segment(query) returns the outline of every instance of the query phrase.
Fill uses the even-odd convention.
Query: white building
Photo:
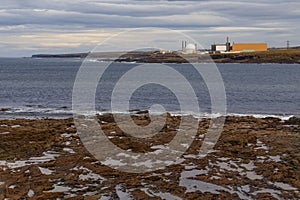
[[[186,41],[183,41],[182,44],[182,53],[187,54],[193,54],[197,53],[197,45],[195,44],[191,44],[193,43],[186,44]]]

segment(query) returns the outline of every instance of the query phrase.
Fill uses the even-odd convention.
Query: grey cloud
[[[68,33],[79,32],[83,33],[90,30],[99,30],[110,31],[110,29],[116,29],[146,27],[158,27],[169,28],[193,32],[193,36],[201,40],[200,34],[204,34],[203,38],[208,41],[215,40],[221,40],[227,34],[239,39],[245,38],[248,40],[263,40],[275,45],[280,45],[282,41],[289,39],[295,43],[300,43],[299,34],[300,0],[254,0],[250,1],[242,0],[231,1],[227,0],[206,0],[198,1],[162,0],[158,1],[112,0],[53,0],[49,1],[43,0],[38,1],[26,0],[1,0],[0,11],[0,42],[3,42],[1,38],[9,38],[10,33],[16,37],[32,33],[36,35],[46,32],[55,33]],[[20,48],[25,48],[25,44],[20,44]],[[5,47],[9,46],[9,39],[6,43]]]
[[[292,19],[300,16],[298,10],[300,3],[295,1],[286,1],[284,2],[274,1],[254,1],[249,2],[243,1],[174,1],[170,2],[166,1],[156,1],[155,3],[147,1],[111,1],[107,2],[99,1],[85,1],[81,0],[67,1],[47,1],[43,0],[34,2],[27,0],[22,1],[12,1],[6,3],[12,8],[2,10],[0,22],[3,25],[32,24],[70,24],[94,25],[97,27],[120,27],[122,28],[148,26],[187,27],[206,25],[216,26],[221,25],[227,25],[231,22],[238,25],[243,24],[248,26],[255,25],[257,20],[277,20],[282,21]],[[202,20],[203,18],[211,19],[206,21]],[[197,23],[194,22],[198,19]]]
[[[104,27],[108,28],[115,27],[121,27],[123,28],[153,26],[176,27],[211,26],[212,25],[222,25],[230,23],[230,20],[224,17],[217,16],[212,13],[195,13],[184,15],[157,16],[145,17],[140,17],[138,18],[130,16],[109,15],[103,14],[88,14],[76,12],[71,12],[55,10],[40,10],[18,9],[11,9],[0,13],[0,24],[5,25],[39,24],[40,25],[52,25],[79,24],[83,26],[96,28],[99,27]]]

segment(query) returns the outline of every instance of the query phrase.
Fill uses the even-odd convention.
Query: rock
[[[289,125],[300,125],[300,118],[296,117],[291,117],[291,118],[285,121],[284,124]]]
[[[104,165],[96,159],[85,149],[78,136],[65,137],[61,134],[67,133],[66,129],[72,133],[77,133],[73,123],[73,119],[61,120],[0,120],[0,124],[8,124],[4,131],[11,131],[12,134],[0,135],[0,147],[5,150],[0,153],[0,199],[8,198],[15,199],[27,198],[29,188],[35,192],[33,198],[40,199],[55,199],[59,198],[82,199],[84,194],[89,194],[85,198],[98,199],[106,195],[117,199],[116,186],[121,184],[124,192],[132,195],[134,199],[158,199],[167,198],[171,195],[185,199],[238,199],[237,193],[241,192],[240,187],[249,185],[249,192],[243,192],[247,197],[256,199],[263,198],[273,198],[269,192],[258,194],[252,194],[262,188],[276,190],[280,199],[299,199],[299,193],[295,190],[286,190],[275,187],[271,183],[278,182],[284,183],[293,188],[299,189],[300,185],[300,175],[299,171],[300,155],[299,141],[300,141],[299,129],[294,126],[283,126],[279,119],[273,118],[257,119],[253,117],[239,117],[229,116],[226,120],[221,136],[210,153],[203,158],[197,157],[210,123],[210,118],[200,121],[195,139],[185,153],[183,163],[167,166],[166,168],[147,173],[138,173],[134,174],[122,172]],[[159,146],[170,142],[176,134],[182,117],[167,115],[167,124],[160,132],[148,138],[136,138],[129,135],[119,129],[111,114],[106,114],[98,116],[101,126],[106,134],[111,137],[110,141],[120,148],[136,153],[153,151],[152,146]],[[131,118],[137,123],[142,126],[149,123],[149,116],[142,114]],[[74,149],[77,154],[69,154],[63,151],[67,141],[70,142],[68,148]],[[49,169],[52,173],[42,174],[39,167]],[[258,177],[263,176],[263,180],[257,179],[253,180],[248,178],[249,174]],[[290,119],[288,123],[297,124],[299,119]],[[216,187],[230,189],[230,192],[221,190],[215,191]],[[193,121],[193,116],[185,116],[188,121]],[[194,183],[195,187],[190,186],[189,193],[187,183]],[[15,125],[21,125],[17,130],[10,127]],[[2,161],[10,162],[10,168]],[[14,189],[5,187],[15,185]],[[1,180],[6,180],[5,184],[1,184]],[[50,158],[53,154],[58,155],[54,158]],[[188,125],[182,128],[191,129]],[[48,192],[54,189],[57,191]],[[21,167],[12,167],[18,165]]]

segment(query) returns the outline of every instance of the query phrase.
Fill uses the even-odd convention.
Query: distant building
[[[228,46],[227,44],[213,44],[211,47],[211,51],[214,52],[225,52],[229,51]]]
[[[228,36],[227,38],[227,42],[223,44],[213,44],[211,47],[211,51],[214,52],[229,52],[231,49],[231,47]]]
[[[266,51],[268,50],[267,43],[233,43],[232,46],[232,51],[235,52],[253,52],[262,51]]]
[[[170,50],[161,49],[160,48],[159,53],[164,54],[168,53],[172,53],[174,51]]]
[[[266,51],[268,50],[267,43],[233,43],[231,47],[231,42],[230,44],[229,39],[227,36],[227,42],[223,44],[213,44],[211,47],[211,52],[215,53],[216,52],[225,53],[229,53],[248,52],[253,52],[262,51]]]
[[[192,54],[196,53],[197,49],[196,45],[194,44],[188,44],[185,49],[184,52],[188,54]]]
[[[197,53],[197,44],[195,44],[189,43],[188,45],[186,41],[182,41],[182,53],[185,54],[193,54]]]

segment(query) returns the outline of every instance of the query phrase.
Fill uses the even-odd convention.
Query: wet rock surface
[[[52,119],[36,120],[29,120],[21,119],[0,121],[0,199],[118,199],[300,199],[300,134],[299,119],[295,118],[284,122],[276,118],[233,117],[229,116],[226,119],[222,134],[214,148],[205,158],[198,158],[199,151],[210,123],[210,119],[204,119],[199,122],[199,128],[192,144],[183,157],[183,163],[168,166],[163,169],[145,173],[127,173],[116,170],[102,164],[85,149],[76,131],[73,119],[57,120]],[[123,132],[114,121],[112,114],[98,116],[99,124],[111,142],[123,149],[135,152],[144,152],[153,151],[153,147],[158,148],[172,140],[178,131],[181,117],[168,115],[167,123],[159,133],[150,138],[135,138]],[[140,126],[145,126],[149,124],[149,117],[147,112],[131,117]]]

